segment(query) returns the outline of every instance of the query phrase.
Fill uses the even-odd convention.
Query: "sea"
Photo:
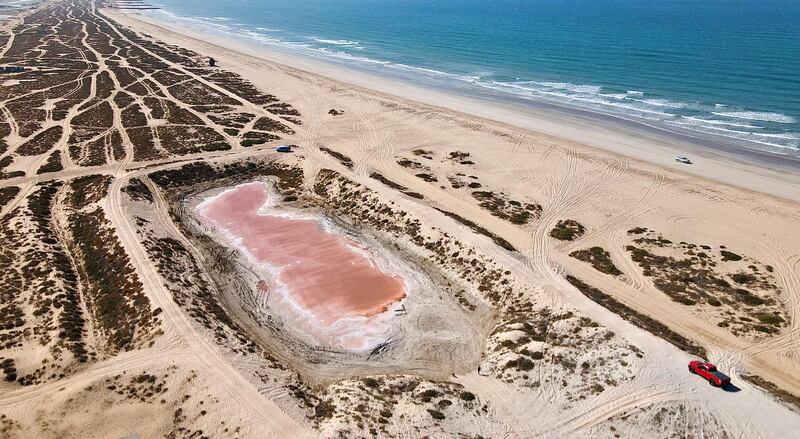
[[[676,133],[714,140],[723,145],[800,158],[800,0],[226,0],[150,0],[159,10],[142,11],[160,20],[177,21],[214,32],[226,33],[250,42],[449,92],[531,105],[548,105],[619,118]]]

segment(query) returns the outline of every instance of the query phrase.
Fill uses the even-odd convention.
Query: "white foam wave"
[[[656,106],[661,107],[676,109],[686,108],[688,104],[668,100],[664,99],[645,99],[641,101],[647,104]]]
[[[357,41],[345,40],[335,40],[329,39],[315,38],[314,40],[321,43],[334,45],[341,46],[355,46],[361,44]]]
[[[608,111],[614,110],[621,111],[625,114],[651,120],[660,120],[676,116],[674,115],[627,100],[613,99],[607,99],[607,95],[581,92],[571,92],[565,88],[540,87],[541,83],[533,82],[508,83],[495,81],[488,83],[476,82],[476,84],[484,87],[508,92],[523,96],[543,98],[560,103],[568,103],[595,110],[600,110],[604,108]],[[592,86],[595,90],[601,87]]]
[[[625,93],[628,95],[635,96],[643,96],[645,92],[641,91],[633,90],[629,90]]]
[[[718,116],[749,120],[754,120],[770,122],[790,124],[797,121],[792,117],[781,113],[767,112],[741,111],[736,111],[732,112],[711,112]]]
[[[400,63],[391,63],[393,67],[398,69],[410,71],[414,71],[421,72],[438,76],[445,76],[460,79],[470,80],[476,77],[458,77],[460,76],[438,70],[420,67],[412,66]]]
[[[704,125],[720,125],[733,127],[737,128],[754,129],[763,129],[764,127],[743,123],[738,123],[729,121],[725,121],[716,119],[707,119],[689,116],[682,116],[686,119],[691,120],[699,124]]]
[[[566,83],[548,82],[543,82],[539,83],[544,86],[558,89],[565,90],[576,93],[580,93],[599,94],[602,88],[601,86],[581,84]]]
[[[666,123],[672,125],[677,126],[698,132],[724,137],[730,139],[754,143],[759,145],[774,152],[781,152],[796,151],[800,150],[800,133],[767,133],[725,128],[727,124],[723,123],[716,123],[701,119],[684,117],[679,119],[668,121]],[[758,129],[764,129],[761,127],[754,127]]]

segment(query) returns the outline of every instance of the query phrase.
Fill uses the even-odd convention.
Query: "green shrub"
[[[779,326],[786,321],[779,315],[771,314],[760,314],[755,317],[760,321],[760,322],[777,326]]]
[[[738,261],[743,260],[741,256],[732,252],[726,250],[722,250],[721,253],[723,262],[724,261]]]
[[[610,257],[610,253],[606,251],[601,247],[594,246],[588,249],[581,250],[577,250],[571,253],[570,256],[582,261],[590,263],[595,269],[603,273],[616,276],[623,274],[614,264]]]
[[[431,416],[433,418],[437,420],[441,420],[445,419],[445,415],[441,412],[437,410],[433,409],[427,409],[427,411]]]
[[[583,225],[574,220],[569,219],[567,220],[559,221],[556,225],[550,232],[550,236],[556,239],[567,241],[571,241],[585,233],[585,229]]]
[[[243,147],[252,147],[250,146],[266,143],[266,139],[260,138],[248,138],[241,141],[240,144]]]

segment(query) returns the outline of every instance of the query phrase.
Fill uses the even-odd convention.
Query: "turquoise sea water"
[[[252,41],[416,83],[467,94],[524,102],[553,104],[608,114],[677,132],[713,138],[727,144],[800,157],[800,0],[289,0],[153,0],[162,10],[146,12],[160,19],[184,21],[219,32],[230,33]]]

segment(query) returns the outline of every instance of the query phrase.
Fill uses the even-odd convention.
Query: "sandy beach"
[[[221,53],[227,57],[228,66],[236,69],[253,81],[257,75],[250,70],[258,67],[257,60],[270,62],[304,74],[311,74],[331,79],[377,96],[381,95],[426,104],[433,109],[445,109],[451,112],[555,137],[561,140],[592,147],[674,171],[796,201],[800,200],[799,162],[789,157],[776,157],[771,154],[748,151],[732,146],[667,132],[657,128],[608,116],[543,105],[535,106],[476,99],[413,85],[348,68],[318,59],[289,53],[218,32],[208,31],[204,33],[179,23],[160,21],[150,16],[130,11],[111,10],[113,15],[131,25],[149,26],[147,32],[155,32],[164,37],[169,36],[200,51],[204,49],[210,57]],[[688,167],[674,163],[676,155],[685,155],[697,159],[700,166]]]
[[[91,437],[191,437],[621,437],[792,437],[800,425],[800,322],[800,174],[795,163],[570,110],[496,102],[431,90],[153,20],[134,10],[95,8],[92,2],[51,2],[5,25],[3,62],[34,66],[3,87],[0,109],[8,127],[0,157],[0,232],[4,241],[0,285],[9,291],[0,358],[6,381],[1,384],[2,433],[8,437],[76,437],[79,430]],[[307,322],[266,293],[280,281],[297,287],[299,301],[325,318]],[[705,358],[731,376],[733,385],[720,390],[687,371],[688,361]],[[232,201],[217,208],[213,228],[197,205],[236,187],[250,189],[241,210]],[[352,310],[371,316],[380,308],[379,335],[352,343],[338,331],[358,331]],[[257,211],[268,197],[275,212],[293,212],[334,224],[338,239],[317,227]],[[69,68],[56,68],[46,62],[57,55],[69,61]],[[357,245],[359,253],[343,251],[342,237]],[[352,276],[324,282],[352,265]],[[675,162],[678,155],[690,156],[692,166]],[[35,270],[34,259],[57,270]],[[293,145],[290,153],[275,152],[278,145]],[[23,81],[38,81],[41,96]]]
[[[561,216],[574,217],[594,230],[584,245],[593,244],[623,252],[626,230],[643,226],[686,242],[723,244],[767,263],[779,242],[791,261],[800,244],[785,227],[793,227],[800,191],[800,177],[791,164],[771,170],[766,161],[754,155],[720,154],[714,150],[614,124],[606,125],[557,113],[542,113],[446,95],[253,46],[191,32],[186,28],[168,29],[133,12],[108,11],[118,21],[169,42],[214,57],[231,70],[268,89],[291,90],[291,102],[308,113],[324,114],[327,107],[346,111],[333,127],[309,127],[309,146],[335,143],[336,149],[362,162],[355,170],[377,167],[401,183],[435,199],[437,205],[455,207],[469,202],[460,191],[449,190],[439,198],[431,194],[436,185],[425,184],[390,159],[427,146],[437,151],[460,150],[478,158],[469,171],[515,199],[528,199],[557,207]],[[748,350],[750,342],[736,341],[699,315],[692,319],[680,305],[635,293],[649,288],[645,279],[626,279],[616,284],[567,255],[576,248],[575,244],[544,249],[541,257],[557,261],[568,272],[577,272],[609,287],[609,292],[629,301],[641,310],[667,321],[706,343],[730,342],[732,346],[716,347],[735,352]],[[735,362],[761,361],[776,374],[769,377],[788,386],[787,372],[773,362],[785,355],[767,349],[756,358],[735,358]],[[787,305],[797,292],[796,267],[789,262],[784,280]],[[532,230],[511,230],[502,223],[497,227],[524,247],[531,238]],[[675,155],[691,155],[697,163],[687,167],[673,161]],[[444,165],[435,175],[455,173],[457,167]],[[480,211],[486,222],[495,219]],[[550,214],[551,222],[560,219],[558,214]],[[466,212],[479,213],[473,206]],[[541,230],[553,226],[540,224]]]

